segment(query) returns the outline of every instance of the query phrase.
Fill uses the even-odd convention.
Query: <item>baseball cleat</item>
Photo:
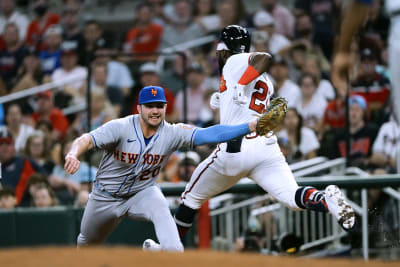
[[[155,242],[154,240],[150,239],[146,239],[144,242],[142,247],[144,251],[161,251],[161,245]]]
[[[335,216],[337,220],[344,230],[349,231],[354,227],[355,223],[355,213],[353,209],[345,200],[344,194],[340,190],[336,185],[330,185],[325,188],[325,200],[327,204],[329,211]]]

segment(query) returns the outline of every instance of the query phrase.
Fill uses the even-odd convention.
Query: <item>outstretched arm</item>
[[[79,137],[74,140],[71,147],[70,151],[67,154],[65,158],[65,163],[64,167],[65,171],[69,174],[73,174],[74,173],[78,170],[80,165],[80,161],[78,159],[79,156],[89,150],[93,148],[94,146],[92,139],[90,135],[86,133]]]
[[[340,33],[336,54],[333,60],[332,69],[332,81],[335,87],[338,91],[339,96],[344,97],[347,89],[348,77],[351,64],[350,49],[352,40],[354,35],[359,29],[365,20],[369,11],[370,5],[372,2],[372,0],[354,0],[346,12],[343,19],[342,18]]]
[[[252,122],[236,125],[217,125],[206,128],[198,129],[194,137],[194,145],[201,145],[209,143],[217,143],[224,142],[228,141],[237,137],[243,136],[252,132],[256,131],[257,120],[250,121]]]

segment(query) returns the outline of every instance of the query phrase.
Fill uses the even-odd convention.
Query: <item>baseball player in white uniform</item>
[[[203,129],[183,124],[170,124],[164,120],[166,109],[166,101],[163,88],[155,86],[149,86],[142,89],[139,94],[138,107],[139,114],[111,121],[96,129],[77,138],[73,143],[71,149],[65,158],[65,171],[71,174],[77,171],[80,164],[78,157],[89,149],[96,148],[104,150],[104,152],[87,205],[85,209],[81,224],[81,231],[77,240],[78,246],[102,243],[125,216],[144,218],[153,222],[160,245],[153,243],[159,249],[174,251],[183,251],[183,246],[180,240],[177,229],[165,198],[156,184],[157,176],[167,161],[170,154],[183,146],[190,146],[208,143],[218,143],[249,134],[256,129],[257,120],[233,126],[219,125]]]
[[[220,143],[211,155],[200,164],[194,172],[181,197],[181,203],[175,215],[175,219],[181,238],[191,226],[196,212],[206,200],[226,190],[234,185],[243,177],[249,177],[253,180],[276,199],[288,207],[295,210],[311,209],[316,211],[329,212],[333,214],[345,230],[353,229],[355,222],[355,215],[353,209],[344,199],[343,195],[337,186],[330,185],[323,192],[311,187],[299,187],[277,143],[277,139],[275,135],[268,137],[250,134],[243,137],[227,142]],[[273,86],[266,73],[267,68],[270,57],[268,53],[248,53],[250,45],[250,37],[246,29],[236,25],[231,25],[224,28],[221,33],[220,42],[217,48],[217,55],[222,73],[219,93],[212,98],[212,106],[219,106],[220,112],[221,124],[234,124],[248,121],[256,115],[263,113],[268,105],[274,90]]]

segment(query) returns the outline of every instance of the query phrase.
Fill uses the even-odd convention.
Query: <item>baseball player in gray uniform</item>
[[[80,164],[78,157],[89,149],[96,148],[104,150],[104,152],[87,205],[85,209],[81,224],[81,231],[77,240],[78,246],[102,243],[118,224],[123,217],[142,218],[152,221],[160,244],[160,249],[174,251],[183,251],[183,246],[180,240],[177,229],[171,214],[166,200],[156,183],[157,177],[171,153],[184,146],[189,146],[221,142],[245,135],[255,131],[257,120],[233,126],[218,125],[203,129],[184,124],[170,124],[164,120],[167,102],[162,87],[149,86],[142,89],[139,94],[138,114],[110,121],[98,128],[75,139],[69,152],[66,156],[65,168],[66,172],[71,174],[77,171]]]

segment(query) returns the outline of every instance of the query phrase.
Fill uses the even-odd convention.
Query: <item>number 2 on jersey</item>
[[[266,83],[262,81],[257,81],[256,86],[255,84],[255,89],[260,90],[258,89],[262,89],[262,91],[261,92],[257,91],[252,94],[249,107],[250,109],[255,111],[261,114],[265,111],[266,106],[261,102],[264,101],[265,101],[268,91],[268,87]],[[256,100],[258,100],[262,103],[257,104],[256,105]]]

